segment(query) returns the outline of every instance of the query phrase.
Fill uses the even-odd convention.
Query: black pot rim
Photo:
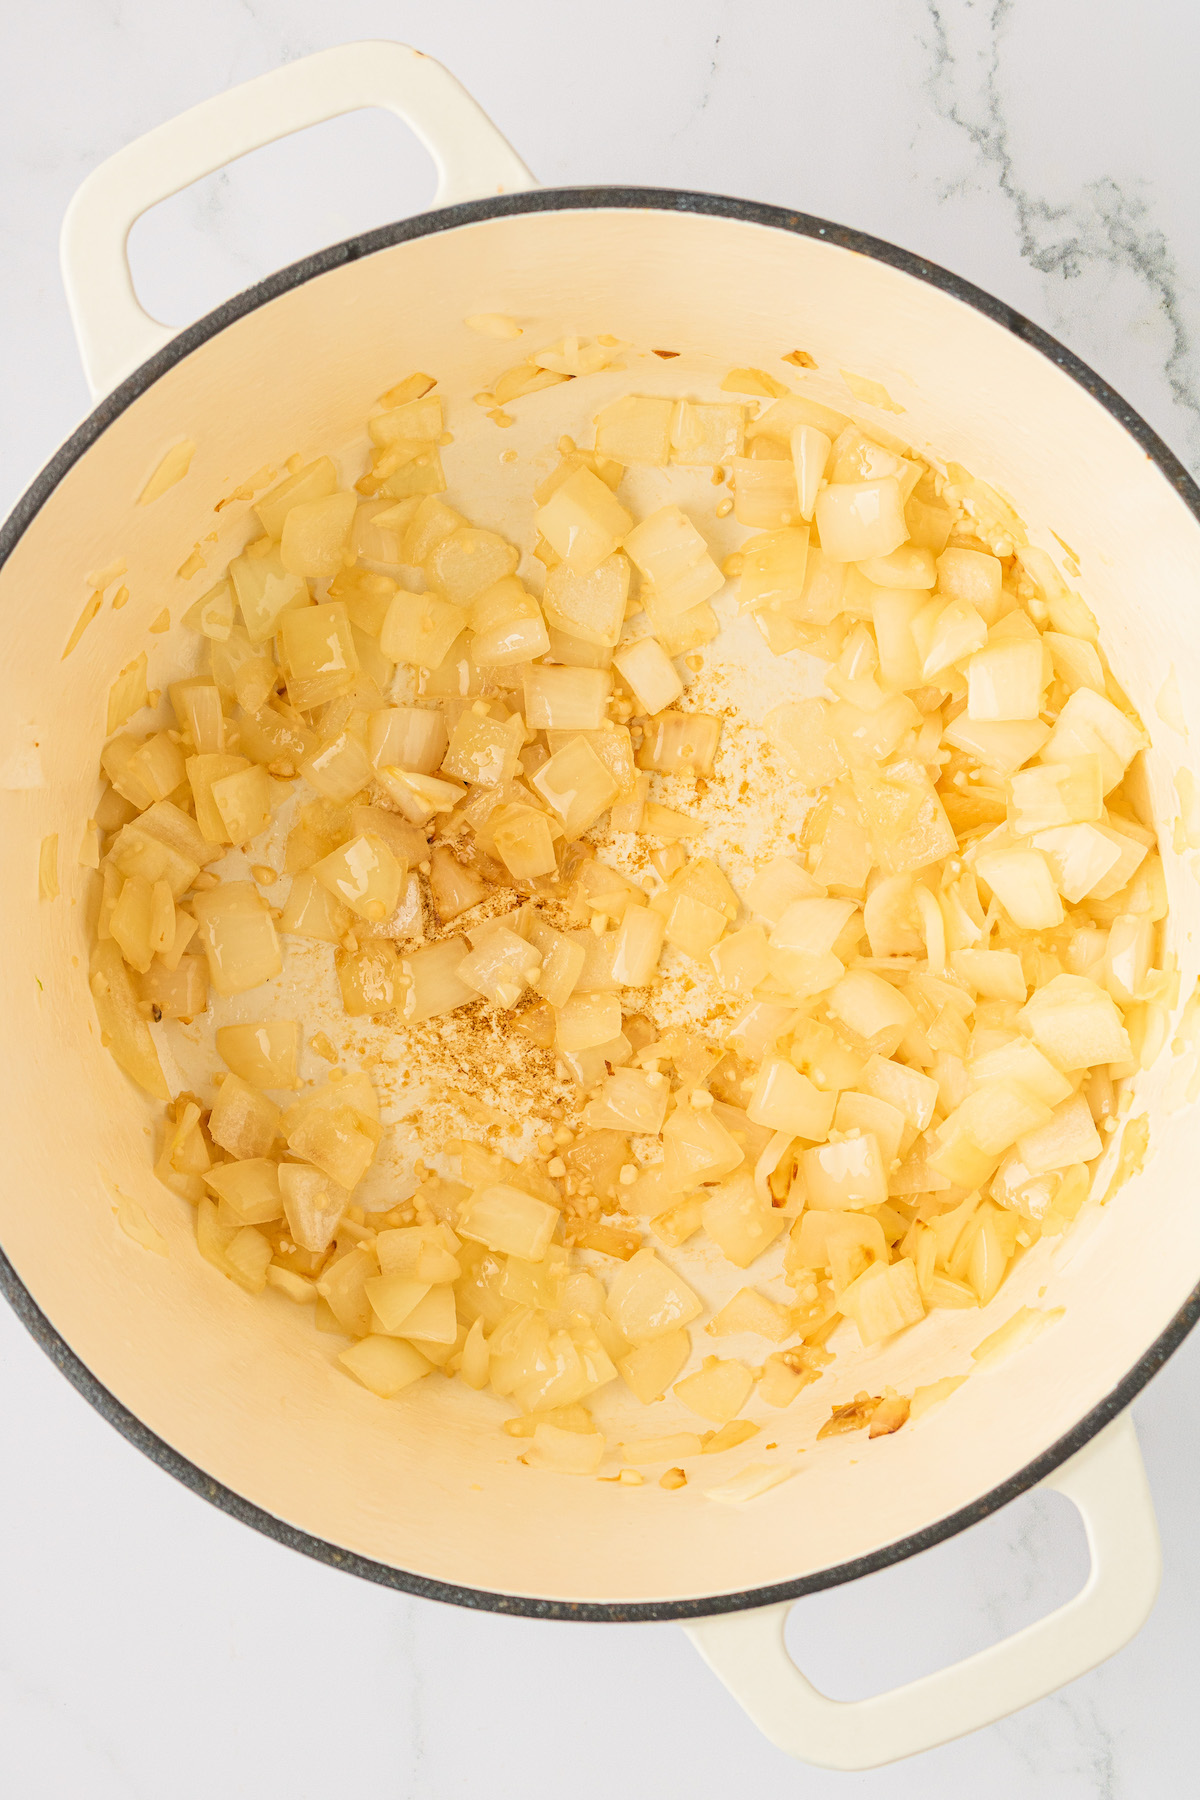
[[[394,245],[485,220],[526,213],[618,209],[698,214],[769,227],[851,250],[925,282],[984,315],[1041,354],[1084,389],[1132,436],[1200,522],[1200,491],[1182,464],[1140,415],[1082,360],[1015,310],[962,278],[909,251],[848,227],[773,205],[699,192],[657,188],[591,187],[499,195],[429,212],[353,237],[288,266],[231,299],[177,335],[102,400],[39,474],[0,530],[0,567],[69,470],[127,408],[178,362],[236,320],[311,279]],[[751,1591],[672,1601],[581,1603],[507,1594],[435,1580],[356,1554],[293,1527],[208,1476],[134,1416],[75,1355],[0,1251],[0,1288],[33,1337],[82,1396],[120,1433],[165,1472],[224,1512],[278,1542],[329,1566],[404,1592],[477,1610],[546,1619],[615,1622],[685,1620],[790,1601],[894,1565],[976,1524],[1034,1486],[1081,1448],[1134,1399],[1200,1319],[1200,1285],[1114,1389],[1048,1449],[979,1499],[921,1530],[847,1563]]]

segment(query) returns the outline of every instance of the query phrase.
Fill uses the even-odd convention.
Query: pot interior
[[[287,290],[198,344],[113,419],[49,493],[0,573],[0,807],[10,875],[0,891],[0,995],[8,1042],[0,1111],[9,1172],[0,1192],[0,1243],[39,1307],[94,1376],[169,1446],[264,1511],[336,1546],[421,1577],[499,1593],[587,1603],[673,1601],[759,1589],[855,1560],[955,1513],[1022,1469],[1108,1395],[1166,1327],[1200,1278],[1200,1217],[1191,1193],[1198,1140],[1185,1089],[1196,1056],[1187,1043],[1140,1077],[1132,1111],[1151,1115],[1148,1163],[1104,1207],[1090,1201],[1070,1235],[1035,1246],[984,1312],[940,1312],[897,1340],[865,1351],[841,1347],[836,1366],[751,1442],[671,1492],[530,1472],[497,1426],[509,1408],[436,1379],[383,1403],[337,1370],[339,1340],[322,1336],[279,1294],[251,1301],[197,1256],[190,1207],[155,1182],[152,1111],[101,1049],[86,980],[94,876],[74,861],[94,801],[107,691],[119,668],[148,646],[152,687],[198,659],[180,616],[255,531],[245,502],[216,507],[256,470],[343,447],[346,478],[360,473],[362,423],[381,391],[415,368],[435,374],[448,408],[448,501],[531,549],[530,463],[547,470],[563,432],[588,445],[594,410],[619,390],[714,398],[730,365],[755,365],[996,485],[1061,566],[1069,545],[1113,667],[1153,735],[1146,782],[1160,823],[1183,996],[1195,981],[1198,892],[1185,833],[1174,849],[1175,770],[1195,767],[1190,743],[1158,719],[1155,700],[1173,670],[1186,707],[1200,687],[1199,526],[1179,492],[1110,412],[1050,360],[962,301],[872,257],[750,218],[563,204],[565,208],[482,219],[380,249]],[[1023,1305],[1066,1309],[1056,1326],[893,1438],[812,1440],[832,1405],[888,1383],[901,1390],[974,1368],[969,1351]],[[471,400],[510,362],[567,331],[614,334],[631,345],[624,371],[571,382],[513,404],[514,426],[501,432]],[[819,688],[806,658],[772,659],[739,627],[723,651],[745,711]],[[786,1459],[796,1476],[745,1509],[707,1501],[703,1490],[747,1460]],[[610,1391],[595,1408],[612,1440],[695,1425],[671,1399],[649,1409]],[[129,604],[104,607],[65,661],[62,649],[89,593],[88,574],[122,558]],[[168,446],[184,436],[198,444],[188,477],[148,508],[134,502]],[[525,327],[518,347],[477,335],[462,320],[481,311],[513,313]],[[780,792],[761,795],[753,844],[785,837],[791,802]],[[154,1255],[120,1228],[122,1196],[144,1210],[170,1251]],[[37,901],[39,844],[59,834],[62,896]],[[242,1017],[291,1016],[287,975],[243,1004]],[[669,1255],[710,1299],[727,1277],[690,1249]],[[883,383],[896,412],[852,400],[841,370]],[[330,982],[325,964],[297,956],[293,975],[306,999]],[[414,1147],[402,1129],[388,1139],[388,1171],[409,1180]],[[635,511],[663,489],[653,471],[629,482]],[[207,568],[185,580],[177,572],[196,546]],[[803,376],[779,358],[796,349],[815,359]],[[743,534],[712,522],[718,555]],[[146,635],[165,606],[172,630]]]

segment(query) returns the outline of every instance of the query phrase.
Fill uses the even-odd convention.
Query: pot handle
[[[1085,1586],[1070,1602],[1018,1633],[958,1663],[899,1688],[856,1702],[834,1702],[813,1687],[792,1661],[785,1645],[784,1627],[793,1602],[698,1620],[684,1626],[699,1652],[760,1729],[781,1750],[808,1763],[844,1771],[871,1769],[935,1747],[1015,1712],[1084,1674],[1127,1644],[1148,1617],[1160,1585],[1161,1557],[1155,1516],[1131,1415],[1126,1411],[1042,1483],[1068,1496],[1082,1515],[1092,1564]]]
[[[60,248],[64,284],[84,368],[94,398],[101,397],[177,332],[149,317],[136,297],[126,252],[128,234],[141,213],[223,165],[294,132],[354,110],[382,106],[403,119],[434,158],[439,176],[434,206],[445,207],[493,193],[523,191],[537,185],[533,176],[471,96],[440,63],[403,43],[381,40],[343,44],[300,59],[198,104],[121,149],[92,172],[75,193],[63,221]]]

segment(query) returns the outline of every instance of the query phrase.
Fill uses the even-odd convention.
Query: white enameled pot
[[[1165,1104],[1169,1054],[1140,1079],[1135,1109],[1151,1113],[1151,1160],[1106,1206],[1090,1205],[1068,1238],[1037,1246],[986,1312],[942,1312],[903,1339],[848,1359],[835,1398],[886,1379],[903,1388],[970,1367],[969,1350],[1022,1304],[1065,1309],[1061,1321],[914,1426],[869,1447],[835,1438],[805,1453],[797,1476],[743,1509],[707,1501],[700,1483],[676,1493],[530,1474],[459,1384],[430,1384],[387,1406],[346,1380],[323,1343],[282,1306],[254,1304],[196,1256],[188,1210],[152,1180],[149,1109],[101,1049],[87,986],[87,879],[73,857],[93,804],[106,691],[116,671],[149,640],[155,677],[178,665],[188,634],[146,640],[148,622],[196,593],[174,574],[208,519],[210,567],[241,546],[245,523],[213,505],[253,469],[353,441],[378,392],[411,367],[436,371],[450,400],[462,497],[482,523],[506,524],[495,428],[469,402],[502,365],[497,346],[462,323],[481,310],[518,315],[534,344],[580,329],[680,353],[658,369],[660,391],[711,388],[731,361],[773,369],[796,346],[816,359],[805,391],[845,407],[844,367],[881,382],[905,412],[878,422],[964,465],[1009,495],[1039,544],[1074,547],[1115,668],[1156,736],[1147,783],[1164,822],[1188,744],[1156,723],[1153,701],[1173,668],[1184,696],[1200,691],[1200,494],[1144,423],[1070,354],[997,302],[902,251],[799,214],[705,195],[647,190],[544,191],[445,69],[403,45],[351,44],[285,67],[167,123],[98,168],[74,199],[63,234],[65,280],[97,408],[37,480],[0,539],[0,812],[9,878],[0,888],[0,1006],[4,1035],[0,1272],[10,1300],[68,1377],[136,1444],[199,1493],[285,1543],[358,1574],[445,1601],[553,1618],[684,1620],[702,1653],[771,1739],[795,1755],[837,1768],[865,1768],[949,1739],[1045,1694],[1123,1645],[1150,1611],[1160,1571],[1155,1525],[1126,1404],[1195,1322],[1200,1272],[1196,1115]],[[431,149],[442,172],[436,210],[326,251],[276,275],[176,337],[138,307],[124,252],[129,226],[151,204],[251,149],[326,117],[377,104],[399,113]],[[1094,1561],[1087,1585],[1067,1607],[968,1662],[869,1702],[836,1705],[814,1691],[783,1649],[783,1621],[795,1597],[897,1561],[961,1529],[1041,1480],[1062,1489],[1082,1510]],[[589,429],[586,381],[537,395],[510,436],[518,450]],[[1166,831],[1164,851],[1184,994],[1194,979],[1198,886]],[[130,604],[104,612],[62,660],[92,570],[125,558]],[[167,447],[188,436],[199,445],[188,478],[147,508],[134,502]],[[137,1199],[170,1247],[153,1256],[116,1226],[116,1191]],[[63,896],[38,903],[35,880],[40,840],[57,831],[63,851]]]

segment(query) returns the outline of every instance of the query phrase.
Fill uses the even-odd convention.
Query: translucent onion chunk
[[[547,729],[566,730],[597,730],[604,724],[607,701],[611,690],[611,677],[602,670],[577,668],[571,669],[540,665],[526,670],[523,680],[525,722],[531,730]]]
[[[539,532],[576,575],[586,576],[599,567],[620,545],[633,524],[632,516],[620,505],[604,482],[588,469],[581,466],[568,476],[536,513],[535,522]]]
[[[555,1208],[509,1184],[498,1183],[478,1189],[460,1213],[458,1227],[460,1234],[469,1239],[483,1243],[491,1250],[533,1262],[541,1261],[560,1216]]]
[[[615,646],[619,639],[629,595],[630,567],[628,559],[617,551],[585,575],[578,574],[564,562],[548,572],[542,602],[546,622],[559,631],[596,646]]]
[[[888,555],[905,541],[907,533],[899,484],[894,476],[889,475],[876,480],[835,482],[822,488],[816,497],[814,513],[822,547],[827,555],[839,561],[852,562]]]
[[[656,638],[647,636],[615,652],[614,663],[641,710],[648,714],[658,714],[683,694],[683,684],[672,662]]]
[[[642,521],[625,537],[625,549],[645,581],[654,588],[661,608],[672,614],[684,611],[707,600],[724,585],[724,577],[710,555],[705,541],[690,520],[677,506],[665,506]]]
[[[533,785],[558,816],[569,839],[581,836],[612,804],[619,792],[618,785],[585,738],[574,737],[539,768],[533,776]]]
[[[392,915],[398,902],[403,869],[382,839],[364,835],[351,840],[314,865],[312,872],[316,879],[355,913],[370,921],[379,922]]]
[[[253,884],[246,882],[229,882],[196,895],[192,903],[198,926],[198,938],[207,958],[212,985],[223,996],[231,996],[254,988],[282,971],[282,956],[272,916]]]
[[[651,1250],[643,1248],[617,1272],[608,1289],[607,1311],[617,1329],[629,1343],[637,1345],[674,1333],[702,1312],[702,1303],[692,1289]]]

